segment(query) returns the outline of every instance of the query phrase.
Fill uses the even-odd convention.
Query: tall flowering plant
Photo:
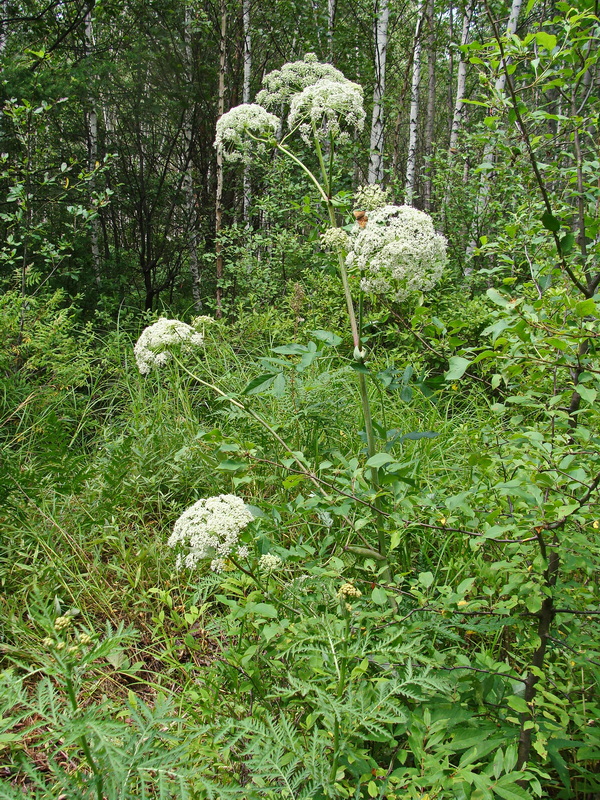
[[[338,265],[354,347],[353,357],[358,364],[364,363],[366,352],[361,336],[360,323],[348,276],[350,271],[359,272],[361,292],[381,294],[392,300],[405,300],[416,292],[429,290],[438,282],[446,262],[446,241],[435,231],[431,217],[413,207],[390,205],[385,191],[376,186],[363,187],[356,194],[356,223],[350,236],[339,226],[334,207],[333,169],[335,146],[363,129],[365,118],[362,88],[329,64],[319,63],[313,54],[307,54],[302,60],[286,64],[265,77],[263,90],[257,95],[257,103],[237,106],[218,119],[215,145],[227,161],[247,160],[270,148],[277,150],[301,168],[327,207],[330,227],[322,236],[323,244],[337,253]],[[376,444],[364,368],[357,371],[369,457],[376,453]],[[293,149],[294,136],[313,146],[320,168],[316,175]],[[385,536],[379,535],[379,551],[383,556],[386,549]],[[377,490],[377,470],[374,466],[371,473],[373,486]],[[328,158],[325,157],[325,142],[328,148]]]

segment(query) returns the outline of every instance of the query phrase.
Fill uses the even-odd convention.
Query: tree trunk
[[[485,145],[482,162],[481,178],[475,204],[474,217],[474,228],[476,237],[485,210],[489,201],[491,168],[494,160],[494,144],[492,140]],[[513,0],[505,34],[511,35],[515,33],[522,4],[522,0]],[[506,82],[506,74],[500,65],[500,72],[494,84],[495,93],[499,93],[504,90]],[[477,245],[476,239],[471,239],[468,250],[468,256],[472,254]]]
[[[250,102],[250,88],[252,61],[251,36],[250,25],[250,0],[242,0],[243,32],[243,103],[246,104]],[[245,164],[243,178],[243,199],[242,214],[244,222],[248,224],[249,218],[249,210],[251,198],[250,168],[249,164]]]
[[[435,17],[434,0],[427,0],[425,13],[427,21],[428,35],[427,53],[428,67],[428,95],[424,153],[426,161],[426,178],[424,186],[423,205],[424,209],[429,211],[431,207],[433,168],[431,162],[433,151],[433,140],[435,116],[435,67],[436,63],[435,40]]]
[[[462,50],[457,72],[457,87],[450,135],[449,150],[452,155],[457,145],[458,137],[463,117],[464,107],[464,100],[467,70],[468,63],[465,59]],[[465,46],[468,42],[469,32],[473,11],[474,2],[470,2],[465,8],[463,19],[461,41],[461,46]]]
[[[413,205],[415,186],[418,128],[420,73],[421,35],[424,8],[422,4],[418,10],[414,41],[411,92],[411,102],[409,120],[409,137],[405,183],[405,204]]]
[[[216,176],[217,180],[215,208],[215,230],[216,240],[215,244],[216,264],[216,279],[217,283],[216,294],[216,317],[220,318],[222,314],[222,294],[223,262],[222,245],[220,241],[220,234],[222,227],[223,205],[223,160],[222,153],[217,149],[216,164]],[[226,37],[227,23],[225,0],[220,1],[220,50],[218,92],[218,119],[224,114],[225,96]]]
[[[450,133],[448,157],[448,168],[452,166],[457,145],[459,132],[462,125],[464,114],[464,99],[468,64],[462,51],[458,66],[457,75],[457,85]],[[465,7],[462,23],[461,46],[468,44],[469,32],[475,0],[470,0]],[[443,228],[446,229],[447,206],[449,202],[452,179],[449,175],[442,205]]]
[[[93,172],[96,168],[98,157],[98,119],[95,104],[95,99],[90,93],[87,100],[87,109],[85,113],[85,117],[88,140],[88,171]],[[100,289],[101,280],[99,237],[99,218],[97,214],[91,221],[91,244],[92,262],[96,284]],[[88,58],[93,51],[94,43],[92,12],[90,7],[87,12],[84,19],[85,33],[85,53]],[[90,190],[93,192],[95,182],[91,180],[89,184]]]
[[[185,144],[184,155],[184,172],[183,185],[187,209],[187,219],[188,255],[195,311],[199,314],[202,308],[200,284],[200,276],[198,254],[198,238],[196,204],[193,175],[193,162],[192,158],[194,106],[192,103],[192,108],[187,110],[187,115],[183,130],[183,135]],[[194,69],[191,30],[191,8],[186,2],[184,27],[185,47],[189,86],[194,86]]]
[[[337,0],[328,0],[328,28],[327,32],[328,48],[328,59],[332,64],[334,60],[333,38],[335,26],[335,21],[337,4]]]
[[[370,140],[370,154],[368,174],[368,184],[381,183],[384,177],[383,162],[384,138],[384,115],[383,102],[385,90],[385,77],[389,15],[388,0],[379,0],[375,28],[375,83],[373,95],[373,110]]]

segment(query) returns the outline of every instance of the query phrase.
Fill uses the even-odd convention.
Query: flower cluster
[[[144,329],[134,348],[134,352],[138,368],[141,374],[148,374],[155,368],[159,368],[169,362],[173,358],[172,349],[178,347],[183,350],[188,350],[202,345],[204,340],[202,335],[192,327],[178,320],[172,320],[161,317],[156,323]]]
[[[187,568],[193,568],[201,560],[210,558],[212,571],[221,572],[225,565],[225,560],[235,552],[241,557],[248,554],[247,548],[238,545],[240,532],[254,519],[252,514],[242,499],[234,495],[220,495],[199,500],[179,516],[167,544],[172,547],[179,545],[190,548],[186,556],[179,555],[176,562],[179,569],[184,563]]]
[[[357,225],[353,235],[352,247],[347,257],[347,266],[359,269],[363,274],[361,286],[365,292],[388,295],[394,301],[402,301],[415,291],[429,291],[439,280],[446,263],[446,239],[435,231],[432,220],[427,214],[409,206],[387,205],[369,213],[368,222],[362,229]]]
[[[279,70],[275,70],[266,75],[262,82],[264,87],[257,95],[257,102],[267,108],[279,106],[287,104],[293,96],[322,79],[326,79],[330,81],[347,82],[343,73],[328,63],[320,63],[314,53],[307,53],[303,60],[287,63]]]
[[[389,192],[386,188],[385,190],[377,184],[368,184],[358,187],[354,195],[354,208],[363,211],[373,211],[383,207],[389,202]]]
[[[320,237],[323,247],[330,250],[335,251],[339,249],[348,249],[349,238],[347,233],[342,228],[332,228],[327,229]]]
[[[337,594],[338,599],[342,600],[346,600],[351,597],[358,598],[362,597],[362,592],[351,583],[347,582],[342,585],[338,591]]]
[[[342,122],[347,126],[361,132],[364,125],[365,116],[362,87],[346,79],[342,81],[323,78],[292,97],[288,122],[290,130],[298,126],[303,139],[309,143],[313,130],[318,129],[319,134],[326,137],[340,135]]]
[[[217,122],[216,129],[215,147],[222,153],[224,160],[229,161],[243,160],[247,161],[251,153],[261,149],[264,145],[255,139],[273,139],[280,127],[280,122],[279,118],[265,110],[260,104],[243,104],[233,108],[221,116]]]
[[[268,553],[260,556],[258,563],[259,571],[263,573],[270,573],[279,569],[282,564],[282,560],[277,554]]]

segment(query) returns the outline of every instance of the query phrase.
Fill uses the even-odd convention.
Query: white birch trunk
[[[461,55],[458,66],[457,75],[457,85],[449,146],[450,153],[453,153],[456,148],[464,111],[464,100],[467,70],[468,65],[461,50]],[[469,3],[465,8],[465,12],[463,16],[461,42],[461,46],[465,46],[468,43],[469,33],[473,10],[473,3]]]
[[[183,155],[184,165],[184,172],[183,187],[186,200],[188,223],[187,235],[188,239],[188,255],[194,305],[196,312],[200,313],[202,308],[198,251],[198,238],[196,206],[196,200],[194,188],[192,153],[193,139],[193,107],[188,109],[183,131],[185,146]],[[193,71],[193,53],[191,31],[191,7],[186,3],[184,11],[184,41],[189,84],[193,85],[194,76]]]
[[[215,245],[217,286],[216,291],[216,310],[215,317],[222,318],[222,290],[221,281],[223,277],[223,261],[222,246],[219,240],[222,224],[223,207],[222,203],[223,197],[223,159],[221,151],[217,149],[216,164],[216,174],[215,225],[216,244]],[[218,90],[218,119],[223,115],[225,108],[225,83],[227,18],[225,0],[220,1],[220,48]]]
[[[328,60],[333,64],[333,39],[335,23],[337,0],[328,0],[328,27],[327,31],[328,49]]]
[[[250,88],[252,61],[251,32],[250,29],[250,0],[242,0],[243,34],[243,103],[246,104],[250,102]],[[245,223],[249,221],[249,209],[251,201],[250,167],[246,163],[244,167],[243,182],[242,215]]]
[[[379,0],[378,9],[375,25],[375,83],[373,95],[373,110],[370,140],[370,154],[368,174],[368,184],[381,183],[384,177],[383,162],[384,138],[384,113],[383,102],[385,90],[385,78],[388,34],[389,14],[388,0]]]
[[[427,164],[426,180],[424,185],[423,208],[429,212],[431,205],[433,177],[431,159],[433,151],[433,140],[435,116],[435,69],[436,63],[435,40],[435,15],[434,0],[427,0],[426,9],[426,14],[428,33],[427,55],[428,67],[428,94],[425,133],[425,145],[424,152]]]
[[[98,119],[95,104],[95,98],[89,94],[87,102],[87,109],[85,113],[88,138],[88,168],[90,172],[95,171],[98,158]],[[99,288],[101,284],[100,253],[99,246],[99,219],[97,215],[91,222],[91,243],[92,263],[96,283]],[[94,40],[92,14],[91,9],[86,12],[84,21],[85,31],[85,41],[86,57],[93,53]],[[91,180],[89,188],[93,191],[95,181]]]
[[[421,5],[418,11],[417,21],[415,31],[411,88],[411,100],[409,120],[409,136],[405,183],[405,202],[408,206],[413,204],[415,184],[418,129],[420,74],[421,32],[423,17],[423,6]]]
[[[491,166],[493,165],[495,148],[493,142],[491,141],[485,145],[482,162],[481,179],[475,203],[474,218],[474,223],[477,228],[488,203],[490,190],[490,178]],[[513,0],[510,14],[506,30],[506,34],[511,35],[515,33],[522,4],[522,0]],[[499,93],[503,91],[506,83],[506,75],[502,64],[500,67],[500,71],[494,85],[495,92]],[[469,258],[478,244],[473,238],[469,245],[467,252]]]

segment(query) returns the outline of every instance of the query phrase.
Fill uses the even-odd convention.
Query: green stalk
[[[339,700],[343,696],[346,686],[347,654],[347,644],[350,633],[350,615],[348,611],[345,607],[345,602],[343,598],[340,601],[345,619],[345,626],[344,637],[342,645],[343,649],[340,665],[336,697]],[[337,772],[339,758],[339,750],[340,728],[339,721],[336,716],[334,724],[333,758],[330,776],[330,780],[334,783]]]
[[[362,294],[359,303],[359,321],[357,318],[351,293],[346,266],[346,253],[341,249],[338,249],[338,262],[354,344],[354,359],[361,365],[364,357],[361,345],[360,327],[362,324]],[[358,372],[358,382],[367,440],[367,449],[369,457],[373,456],[376,452],[376,446],[368,390],[364,372]],[[335,210],[331,201],[331,188],[327,169],[318,137],[315,124],[313,121],[313,132],[316,150],[323,178],[327,191],[326,203],[331,226],[335,228],[339,227],[335,215]],[[385,556],[387,549],[387,540],[384,529],[378,523],[378,547],[380,555]],[[371,483],[375,492],[379,490],[377,467],[372,467],[370,471],[371,475]],[[375,501],[378,506],[377,497]]]

